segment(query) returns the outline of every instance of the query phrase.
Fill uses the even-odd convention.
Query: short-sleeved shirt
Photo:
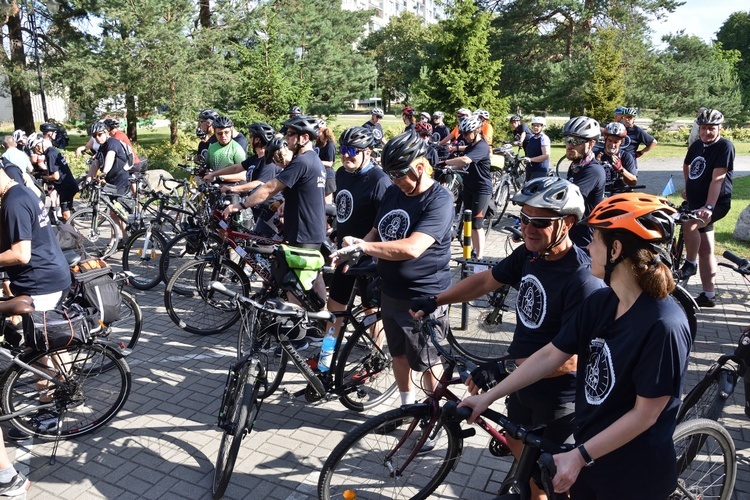
[[[105,143],[100,146],[97,154],[100,159],[100,168],[104,168],[104,162],[107,155],[112,150],[115,155],[115,159],[111,168],[105,177],[107,183],[117,186],[119,191],[129,189],[129,175],[125,168],[128,164],[128,158],[124,148],[121,142],[113,137],[109,137]]]
[[[318,146],[318,155],[322,163],[323,162],[335,162],[336,156],[336,145],[334,141],[330,140],[323,146]],[[326,167],[326,172],[327,178],[335,177],[335,172],[333,169],[333,163],[330,167]]]
[[[3,153],[2,158],[6,159],[20,168],[24,171],[28,173],[33,173],[33,168],[29,158],[27,154],[15,147],[13,148],[9,148]]]
[[[200,141],[198,145],[197,152],[198,156],[200,156],[207,161],[208,155],[208,149],[210,146],[218,141],[215,135],[211,135],[206,141]]]
[[[284,238],[291,243],[320,244],[325,240],[326,226],[325,205],[324,196],[326,176],[325,169],[317,155],[312,149],[294,157],[290,163],[278,174],[277,179],[287,187],[283,191],[285,201],[284,218]]]
[[[379,206],[386,190],[393,184],[385,172],[381,169],[371,164],[354,174],[341,167],[336,172],[336,182],[337,190],[335,198],[337,223],[337,241],[340,246],[344,236],[352,236],[358,238],[362,238],[368,234],[374,225]]]
[[[584,199],[585,208],[583,217],[587,217],[593,208],[604,199],[606,177],[603,166],[593,159],[586,166],[572,165],[568,168],[567,179],[578,186]],[[583,224],[575,224],[570,231],[570,237],[577,246],[584,248],[593,240],[593,229]]]
[[[735,147],[728,139],[721,138],[709,145],[705,145],[699,140],[693,143],[689,148],[684,161],[689,167],[686,189],[687,199],[692,210],[705,206],[713,174],[713,170],[717,168],[727,168],[727,172],[722,185],[719,196],[715,205],[722,206],[731,204],[733,169],[735,154]]]
[[[582,443],[599,433],[635,407],[637,396],[648,398],[671,397],[668,404],[651,427],[621,447],[599,458],[583,478],[618,492],[618,498],[631,498],[646,491],[656,494],[673,491],[676,484],[675,453],[672,440],[691,344],[689,327],[684,312],[671,296],[659,300],[642,293],[628,311],[616,319],[619,299],[609,287],[597,291],[584,302],[573,321],[565,324],[552,344],[564,352],[578,355],[576,402],[576,443]],[[621,474],[625,467],[629,474]]]
[[[627,129],[627,136],[628,140],[623,141],[621,149],[631,154],[635,157],[637,151],[641,144],[650,145],[654,140],[654,138],[639,126],[633,125],[633,127]]]
[[[59,179],[53,182],[56,190],[62,195],[73,196],[78,190],[78,185],[73,175],[65,158],[57,148],[49,147],[45,152],[45,156],[49,174],[59,173]]]
[[[498,282],[512,285],[519,283],[516,307],[517,319],[514,336],[508,350],[509,354],[516,358],[525,358],[542,348],[558,334],[565,323],[572,319],[584,299],[603,286],[603,282],[590,274],[590,257],[581,249],[574,246],[559,260],[551,261],[535,258],[537,255],[522,245],[514,250],[511,254],[492,268],[492,276]]]
[[[239,163],[246,159],[246,154],[239,143],[233,140],[223,147],[218,141],[217,141],[210,145],[208,149],[207,163],[212,169],[217,170]]]
[[[397,185],[390,186],[384,194],[374,226],[377,231],[380,241],[394,241],[407,238],[416,231],[432,237],[435,241],[417,258],[400,261],[391,261],[380,258],[377,263],[377,269],[383,283],[383,292],[389,296],[399,299],[409,299],[426,295],[436,295],[450,287],[451,283],[450,260],[451,256],[450,247],[454,206],[452,195],[442,186],[436,182],[424,192],[416,196],[406,196]]]
[[[464,189],[474,194],[492,194],[492,182],[490,170],[491,163],[490,156],[490,149],[488,144],[483,138],[467,147],[464,151],[464,156],[470,158],[472,162],[469,166],[467,173],[464,177]]]
[[[437,142],[441,141],[450,134],[450,131],[446,125],[442,124],[442,125],[435,126],[433,130],[433,137],[436,133],[437,135]]]
[[[10,249],[12,244],[21,241],[31,241],[31,258],[29,263],[3,267],[11,281],[11,289],[14,295],[42,295],[62,291],[70,287],[70,271],[56,238],[51,229],[49,219],[43,203],[31,190],[21,185],[15,185],[8,190],[3,197],[0,209],[0,253]]]
[[[533,134],[529,127],[522,123],[513,130],[514,137],[514,141],[521,141],[521,136],[524,132],[526,134],[523,143],[521,144],[524,149],[527,147],[528,141]],[[527,153],[526,156],[530,156]]]
[[[237,132],[237,135],[233,137],[233,140],[238,143],[245,153],[247,156],[248,148],[248,141],[246,137],[241,132]]]
[[[492,145],[494,137],[494,128],[489,121],[483,121],[481,128],[482,135],[485,141],[490,145]]]
[[[525,147],[525,155],[531,158],[543,155],[542,147],[550,148],[551,142],[548,136],[542,132],[538,135],[527,136],[527,143]],[[532,162],[528,168],[528,171],[533,172],[547,172],[549,169],[549,158],[542,162]]]
[[[381,145],[384,135],[382,127],[380,123],[374,124],[369,120],[363,124],[362,127],[366,128],[371,130],[373,137],[376,142],[375,146],[378,147]]]
[[[605,184],[608,189],[616,189],[626,186],[621,177],[619,177],[614,169],[614,165],[616,162],[615,158],[602,152],[601,154],[597,156],[598,161],[604,166],[605,176]],[[618,159],[622,169],[627,171],[632,174],[637,176],[637,164],[635,159],[631,154],[624,151],[618,151]]]
[[[437,150],[433,146],[428,145],[427,150],[424,157],[428,160],[429,164],[433,167],[439,163],[439,155]]]
[[[111,136],[120,141],[130,146],[134,153],[133,156],[133,165],[137,165],[141,162],[137,154],[135,154],[135,150],[129,138],[125,133],[118,129],[118,130],[111,134]]]

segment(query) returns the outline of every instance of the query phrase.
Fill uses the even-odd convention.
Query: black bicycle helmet
[[[699,125],[718,125],[724,123],[724,118],[723,114],[719,111],[714,109],[705,109],[700,113],[699,113],[696,119],[696,123]]]
[[[95,136],[101,132],[107,132],[108,130],[104,122],[98,121],[97,121],[90,126],[88,131],[90,136],[94,137]]]
[[[427,152],[427,143],[413,131],[410,130],[396,136],[386,143],[382,151],[381,162],[383,170],[390,171],[402,170],[410,166],[415,159],[425,156]]]
[[[220,114],[216,111],[212,109],[208,109],[201,111],[199,114],[199,120],[203,120],[207,121],[212,122],[218,118]]]
[[[45,122],[40,125],[40,131],[43,133],[54,132],[58,131],[58,127],[54,124],[53,123]]]
[[[103,121],[103,122],[107,127],[107,128],[111,130],[119,127],[119,121],[116,119],[112,118],[108,118]]]
[[[290,129],[298,133],[307,134],[311,140],[317,139],[319,130],[319,121],[317,118],[306,116],[293,116],[282,124],[285,129]]]
[[[273,163],[273,157],[276,152],[287,146],[287,142],[283,138],[279,137],[273,137],[268,143],[265,150],[265,163],[269,164]]]
[[[360,150],[371,148],[374,141],[371,129],[359,126],[355,126],[344,130],[339,139],[339,146],[348,146],[356,148]]]
[[[290,107],[288,114],[291,115],[302,115],[303,112],[302,111],[301,107],[296,105],[294,105]]]
[[[523,185],[520,191],[513,196],[512,201],[520,205],[527,205],[537,208],[551,210],[561,215],[574,215],[577,223],[583,218],[585,206],[584,199],[578,186],[566,180],[555,177],[542,177],[530,181]]]
[[[521,117],[518,115],[512,115],[509,120],[510,122],[517,121],[521,122]]]
[[[233,122],[229,117],[223,116],[219,116],[213,121],[213,125],[214,129],[220,129],[229,128],[233,127]]]
[[[273,127],[266,123],[260,122],[254,122],[249,127],[249,132],[253,137],[257,137],[261,139],[262,145],[267,145],[272,138],[274,137],[275,133]]]
[[[584,116],[579,116],[571,119],[564,125],[562,132],[562,136],[568,136],[577,137],[589,140],[596,140],[599,138],[601,131],[599,123],[594,119]]]

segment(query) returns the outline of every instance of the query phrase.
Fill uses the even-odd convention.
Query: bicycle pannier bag
[[[312,288],[313,284],[325,262],[321,252],[317,250],[301,248],[285,245],[280,245],[275,251],[271,269],[273,278],[281,289],[291,291],[295,290],[308,296],[316,306],[323,307],[326,303]]]
[[[39,351],[85,343],[89,337],[89,329],[84,312],[79,309],[70,308],[65,310],[59,309],[41,312],[37,311],[31,313],[24,324],[24,332],[25,346]]]
[[[95,308],[99,315],[99,320],[106,325],[120,319],[121,299],[119,285],[113,280],[113,272],[106,262],[98,258],[94,258],[82,262],[72,268],[74,278],[76,282],[82,284],[84,297],[88,306]]]

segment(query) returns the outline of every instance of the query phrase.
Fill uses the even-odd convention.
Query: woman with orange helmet
[[[592,275],[604,279],[609,286],[596,291],[585,300],[573,321],[567,322],[554,340],[533,355],[490,391],[464,400],[460,405],[473,407],[472,421],[494,401],[544,377],[574,354],[578,354],[575,421],[575,449],[554,456],[557,472],[553,480],[556,493],[570,492],[570,498],[606,498],[610,499],[667,498],[677,487],[677,465],[672,439],[691,343],[690,332],[684,312],[669,294],[674,287],[671,271],[662,261],[663,244],[672,239],[674,224],[671,215],[677,211],[662,197],[638,193],[624,193],[608,198],[596,206],[584,223],[594,228],[593,240],[589,245]]]

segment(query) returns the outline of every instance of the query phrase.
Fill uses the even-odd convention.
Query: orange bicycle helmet
[[[678,211],[664,198],[650,194],[630,192],[615,195],[602,201],[591,212],[585,223],[591,227],[605,231],[627,232],[648,243],[657,244],[669,241],[673,238],[675,224],[671,215]]]

